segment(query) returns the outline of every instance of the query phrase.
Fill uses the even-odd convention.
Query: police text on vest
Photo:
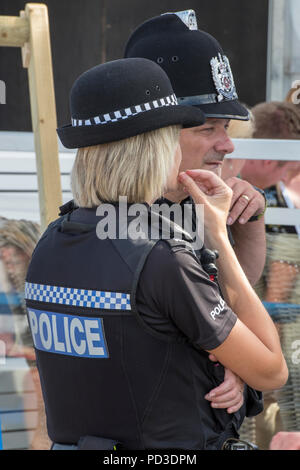
[[[44,311],[28,308],[28,318],[35,347],[40,350],[53,353],[69,355],[77,357],[100,358],[108,358],[108,353],[107,346],[105,340],[102,319],[94,317],[86,317],[62,314],[55,312]]]

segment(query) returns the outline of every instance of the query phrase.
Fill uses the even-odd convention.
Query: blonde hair
[[[120,196],[127,196],[128,203],[137,202],[144,202],[154,200],[163,194],[170,174],[175,161],[174,156],[179,140],[181,126],[170,126],[145,133],[129,138],[114,142],[78,149],[71,175],[71,187],[75,203],[80,207],[94,207],[104,202],[117,202]]]
[[[251,118],[247,121],[237,120],[231,120],[229,124],[228,133],[229,137],[232,138],[252,138],[255,130],[255,122],[254,117],[251,111],[248,109],[250,117]]]

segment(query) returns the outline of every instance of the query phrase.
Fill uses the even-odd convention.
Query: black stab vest
[[[121,442],[125,449],[217,449],[228,436],[238,436],[237,431],[245,415],[245,408],[234,414],[228,414],[226,410],[214,410],[203,396],[224,380],[224,367],[217,367],[209,360],[207,352],[197,350],[186,340],[175,340],[151,328],[138,313],[136,306],[136,295],[140,274],[150,252],[156,244],[156,240],[106,239],[100,241],[96,235],[95,227],[98,220],[93,209],[76,209],[81,212],[84,223],[73,222],[68,213],[50,225],[36,247],[27,273],[25,295],[29,321],[34,342],[46,411],[48,435],[52,441],[64,444],[75,444],[83,436],[90,435],[115,439]],[[191,249],[186,241],[169,240],[171,250],[182,244]]]

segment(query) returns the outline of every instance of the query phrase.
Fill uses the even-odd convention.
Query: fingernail
[[[227,222],[228,225],[231,225],[232,223],[232,218],[230,217],[228,217]]]
[[[242,225],[243,224],[245,223],[245,219],[244,218],[240,218],[239,221]]]

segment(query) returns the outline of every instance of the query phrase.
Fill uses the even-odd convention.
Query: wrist
[[[213,249],[215,248],[217,249],[221,247],[231,246],[230,243],[227,230],[225,225],[225,229],[219,227],[217,230],[205,230],[205,237],[204,241],[205,245],[210,246],[212,250]]]
[[[265,204],[264,208],[259,214],[251,216],[248,222],[252,222],[257,221],[263,218],[267,208],[267,201],[265,193],[262,189],[258,188],[255,186],[253,186],[255,190],[259,192],[264,198]]]

